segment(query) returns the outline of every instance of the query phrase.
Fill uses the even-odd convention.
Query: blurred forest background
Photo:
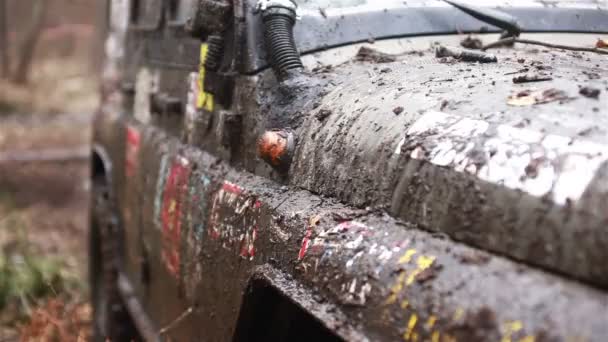
[[[99,76],[103,58],[106,12],[104,0],[0,0],[0,342],[17,341],[88,341],[91,310],[88,303],[87,276],[88,163],[90,132],[89,124],[98,102],[97,93]]]

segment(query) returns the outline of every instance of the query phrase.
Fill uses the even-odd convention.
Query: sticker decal
[[[212,182],[211,178],[199,171],[192,171],[190,178],[188,207],[185,217],[186,217],[184,231],[185,243],[182,247],[181,264],[185,297],[193,301],[196,296],[197,285],[203,281],[204,277],[201,259],[203,252],[203,244],[206,233],[207,222],[210,204],[210,200],[212,189]]]
[[[308,221],[307,227],[304,236],[302,240],[300,249],[298,253],[298,261],[302,261],[307,254],[312,234],[314,230],[321,218],[318,214],[315,216],[311,217]]]
[[[201,109],[210,112],[214,111],[214,100],[213,95],[205,91],[204,87],[206,70],[205,69],[205,63],[207,58],[208,52],[208,44],[201,44],[200,58],[200,62],[198,80],[198,86],[197,109]]]
[[[162,229],[161,215],[161,211],[163,202],[163,193],[166,180],[169,170],[169,161],[170,159],[168,155],[162,155],[160,162],[160,166],[157,180],[154,205],[154,221],[157,228]]]
[[[459,172],[472,175],[488,183],[497,184],[535,196],[553,200],[558,205],[566,205],[572,201],[579,201],[592,183],[595,176],[602,164],[608,161],[608,148],[601,144],[543,132],[500,124],[492,124],[483,120],[471,119],[441,112],[428,111],[408,128],[403,138],[398,143],[394,153],[398,156],[405,152],[411,159],[423,161]]]
[[[197,219],[198,223],[192,228],[191,233],[193,240],[197,242],[201,242],[203,238],[206,228],[207,220],[206,216],[208,211],[208,198],[207,200],[208,193],[211,187],[211,179],[205,175],[201,175],[192,179],[190,187],[190,198],[192,207],[189,212],[190,217],[195,211],[202,214],[200,219]]]
[[[138,155],[140,147],[141,140],[141,136],[139,132],[136,128],[131,126],[126,126],[126,139],[125,162],[125,173],[127,177],[132,177],[136,172],[138,164]]]
[[[181,228],[182,210],[185,198],[188,193],[187,189],[189,177],[191,170],[190,164],[184,157],[177,157],[172,164],[166,181],[164,187],[160,217],[162,225],[162,258],[169,272],[178,278],[180,270],[180,256]]]
[[[362,223],[355,221],[346,221],[327,229],[316,232],[317,226],[320,220],[320,215],[310,217],[308,224],[298,255],[298,261],[305,259],[309,254],[313,257],[320,257],[327,252],[335,252],[345,250],[356,250],[362,244],[364,239],[372,234],[373,228],[369,227]],[[344,235],[344,239],[336,239],[336,236]],[[314,232],[316,237],[312,238]],[[353,266],[348,264],[346,266],[348,267]],[[348,239],[346,236],[348,232]]]
[[[195,123],[198,115],[198,100],[200,91],[199,84],[199,74],[194,72],[188,75],[188,86],[187,100],[185,112],[185,129],[187,141],[191,141],[194,133],[195,127]]]
[[[252,260],[255,255],[255,241],[257,240],[259,232],[258,225],[262,203],[253,196],[249,195],[239,186],[231,182],[225,181],[220,190],[216,193],[212,204],[208,234],[212,239],[221,241],[224,248],[230,250],[237,251],[242,258]]]

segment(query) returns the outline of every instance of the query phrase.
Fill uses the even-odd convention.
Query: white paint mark
[[[401,153],[401,150],[404,144],[405,144],[406,138],[402,138],[404,139],[401,139],[396,148],[396,149],[394,153],[398,155],[402,154]]]
[[[198,80],[199,74],[195,72],[189,74],[188,79],[188,84],[189,86],[187,96],[187,101],[185,113],[185,120],[184,124],[188,141],[192,141],[195,128],[195,124],[197,117],[198,112],[197,107],[197,100],[199,92]]]
[[[155,71],[152,71],[145,67],[140,69],[136,77],[134,108],[133,107],[134,116],[138,121],[144,124],[148,124],[151,120],[151,106],[150,95],[157,92],[159,80],[159,73]]]
[[[545,135],[536,131],[503,125],[492,126],[485,121],[475,120],[437,112],[427,112],[407,130],[406,137],[399,142],[394,154],[400,154],[403,147],[410,140],[418,146],[410,152],[410,158],[418,160],[426,160],[434,165],[453,168],[457,172],[473,174],[482,180],[525,192],[535,196],[550,195],[556,203],[561,205],[580,199],[601,165],[608,160],[608,147],[587,141],[575,141],[570,138],[554,135]]]
[[[345,248],[350,249],[356,249],[360,246],[363,241],[363,237],[362,235],[358,235],[356,239],[352,241],[347,242],[344,246]]]
[[[346,268],[349,269],[353,266],[356,260],[363,256],[364,251],[359,251],[361,252],[356,253],[352,258],[348,260],[346,264]]]

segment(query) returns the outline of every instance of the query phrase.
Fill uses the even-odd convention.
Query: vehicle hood
[[[297,131],[298,142],[289,177],[290,184],[361,207],[384,208],[394,216],[477,246],[603,285],[608,285],[603,259],[608,257],[597,241],[608,242],[602,227],[608,216],[606,177],[608,173],[608,73],[605,55],[521,45],[490,51],[497,56],[498,63],[469,63],[450,58],[437,58],[431,45],[435,39],[445,46],[463,38],[451,37],[394,42],[391,58],[343,58],[350,53],[335,51],[307,60],[317,76],[328,81],[332,87]],[[593,45],[596,37],[588,35],[553,35],[552,40]],[[551,80],[518,84],[512,79],[523,75],[546,75]],[[369,44],[369,48],[381,50],[383,45]],[[346,50],[355,53],[360,47],[354,45]],[[336,61],[338,65],[326,64],[330,60]]]

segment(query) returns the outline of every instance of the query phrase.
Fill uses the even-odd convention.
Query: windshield
[[[442,0],[411,0],[407,1],[399,0],[295,0],[298,6],[303,9],[310,10],[314,9],[343,8],[366,6],[393,8],[413,6],[417,7],[436,6],[447,6]],[[559,6],[568,7],[573,6],[577,7],[604,8],[608,7],[607,1],[589,0],[486,0],[482,1],[476,0],[460,0],[461,3],[486,7],[530,7]]]
[[[304,55],[318,51],[357,43],[387,39],[477,32],[500,33],[505,30],[493,23],[498,21],[485,19],[462,10],[441,0],[293,0],[298,6],[299,19],[294,28],[294,40],[300,53]],[[533,32],[561,32],[605,34],[608,30],[608,0],[457,0],[458,3],[476,7],[493,10],[496,19],[496,11],[505,14],[516,22],[522,33]],[[249,20],[256,24],[248,26],[250,37],[247,41],[248,59],[245,63],[247,72],[253,73],[269,65],[264,50],[264,37],[261,18],[253,11],[248,11]],[[259,0],[248,0],[255,7]]]
[[[333,7],[335,8],[346,7],[350,7],[362,5],[366,4],[369,0],[297,0],[296,2],[299,7],[311,9],[312,8],[329,8]]]

